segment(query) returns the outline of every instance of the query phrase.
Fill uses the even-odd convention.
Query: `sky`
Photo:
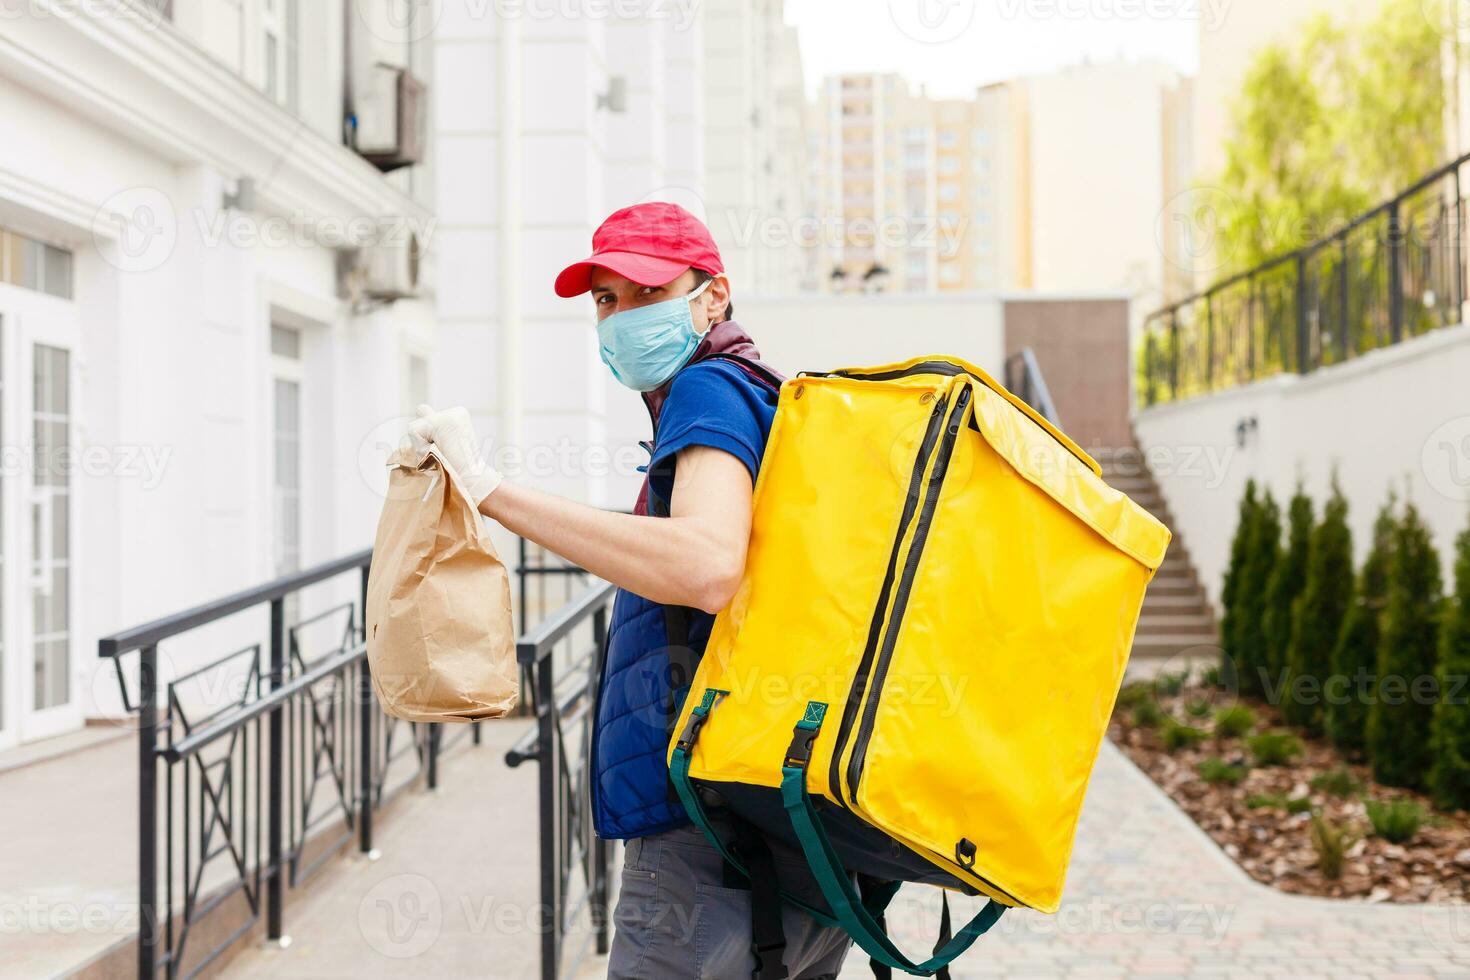
[[[786,0],[786,20],[798,28],[808,90],[814,94],[822,77],[846,71],[895,71],[939,98],[970,96],[979,85],[1085,62],[1158,59],[1190,75],[1197,70],[1197,36],[1202,23],[1208,25],[1231,0]]]

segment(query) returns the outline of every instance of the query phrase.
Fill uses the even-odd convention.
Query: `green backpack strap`
[[[712,825],[702,802],[695,791],[689,775],[690,757],[699,732],[719,697],[728,694],[727,690],[705,689],[700,703],[694,707],[680,735],[671,758],[670,777],[678,796],[691,819],[729,865],[749,880],[751,876],[750,869],[731,849]],[[840,923],[827,913],[782,891],[782,900],[810,916],[824,926],[840,928]]]
[[[812,747],[826,711],[826,703],[812,701],[808,703],[805,715],[795,728],[794,736],[783,763],[781,789],[782,799],[810,868],[838,922],[874,960],[914,975],[932,976],[961,954],[1000,919],[1007,906],[992,899],[947,943],[931,957],[921,963],[915,963],[898,950],[874,916],[860,899],[825,831],[805,785],[806,770]]]

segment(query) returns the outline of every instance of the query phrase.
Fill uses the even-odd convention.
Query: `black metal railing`
[[[372,692],[362,629],[370,551],[362,551],[100,640],[99,655],[114,662],[126,709],[137,718],[139,781],[138,814],[139,978],[194,976],[264,920],[267,939],[283,939],[285,890],[303,885],[325,860],[356,839],[360,851],[372,855],[374,812],[420,779],[431,789],[438,780],[438,757],[448,746],[437,726],[401,722],[380,712]],[[232,617],[250,617],[269,619],[264,642],[247,643],[186,672],[163,676],[160,644],[188,635],[199,646],[203,633],[259,629]],[[356,572],[354,598],[289,623],[307,588]],[[123,657],[137,651],[136,696],[131,693]],[[479,743],[479,725],[464,726]]]
[[[1036,357],[1032,348],[1026,347],[1007,358],[1005,365],[1005,387],[1054,425],[1060,428],[1059,416]]]
[[[1399,195],[1356,218],[1335,233],[1234,276],[1147,316],[1135,359],[1137,399],[1145,407],[1220,390],[1284,372],[1305,373],[1459,322],[1466,289],[1465,208],[1460,171],[1470,162],[1468,154],[1422,178]]]
[[[506,761],[512,768],[530,760],[538,763],[540,955],[543,980],[575,975],[578,963],[590,948],[606,954],[609,941],[609,885],[613,844],[594,836],[591,812],[589,750],[603,650],[614,589],[610,583],[594,581],[518,641],[517,654],[535,717],[535,726],[507,752]],[[539,575],[559,575],[566,583],[587,575],[574,565],[542,565]],[[527,575],[521,575],[522,609],[526,608]],[[568,941],[585,924],[586,932],[574,947]]]

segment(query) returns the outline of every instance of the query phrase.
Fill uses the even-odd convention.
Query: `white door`
[[[74,305],[64,300],[0,284],[0,435],[9,450],[0,462],[0,745],[42,738],[79,727],[83,721],[77,682],[83,652],[74,643],[73,576],[77,439],[75,422],[78,324]]]

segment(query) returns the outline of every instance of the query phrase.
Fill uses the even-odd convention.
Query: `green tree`
[[[1291,696],[1285,701],[1284,710],[1288,721],[1315,733],[1322,731],[1323,685],[1331,672],[1333,649],[1352,599],[1354,584],[1351,532],[1348,525],[1348,504],[1334,472],[1331,495],[1324,509],[1323,520],[1311,533],[1305,585],[1292,610],[1292,630],[1287,660]]]
[[[1270,675],[1265,624],[1267,589],[1273,570],[1279,561],[1281,530],[1279,507],[1267,489],[1260,500],[1251,529],[1241,575],[1235,586],[1235,602],[1233,646],[1232,655],[1236,661],[1241,690],[1252,693],[1264,693]]]
[[[1351,753],[1364,751],[1368,708],[1376,688],[1377,661],[1381,632],[1381,617],[1387,598],[1390,565],[1397,525],[1397,498],[1391,493],[1375,519],[1370,551],[1359,575],[1352,599],[1333,650],[1331,676],[1324,686],[1324,710],[1326,734],[1335,745]]]
[[[1440,697],[1435,706],[1433,725],[1433,744],[1434,760],[1430,775],[1430,785],[1436,805],[1446,809],[1470,809],[1470,706],[1467,702],[1470,692],[1467,680],[1470,676],[1470,526],[1456,538],[1455,591],[1446,604],[1440,635],[1439,685]]]
[[[1416,507],[1408,501],[1395,533],[1388,592],[1379,648],[1377,693],[1370,704],[1368,718],[1368,750],[1375,778],[1384,785],[1422,788],[1432,764],[1431,731],[1434,709],[1442,581],[1439,557]]]
[[[1443,152],[1444,83],[1441,68],[1442,37],[1436,26],[1437,7],[1449,0],[1387,0],[1372,20],[1335,19],[1324,13],[1308,23],[1290,42],[1261,48],[1247,69],[1232,114],[1225,166],[1218,182],[1226,194],[1228,206],[1213,209],[1217,238],[1216,257],[1223,273],[1245,269],[1331,233],[1359,213],[1416,181],[1440,162]]]
[[[1222,677],[1227,681],[1238,680],[1240,660],[1236,634],[1240,623],[1238,585],[1242,580],[1252,541],[1253,527],[1259,509],[1254,478],[1249,478],[1239,505],[1236,529],[1232,539],[1229,561],[1223,580],[1221,597],[1222,615],[1220,634],[1224,655],[1222,659]]]
[[[1313,506],[1300,481],[1289,503],[1287,545],[1280,559],[1272,567],[1267,586],[1265,617],[1266,662],[1271,676],[1271,683],[1278,686],[1285,701],[1290,700],[1286,686],[1287,656],[1291,637],[1293,604],[1304,588],[1314,521]]]

